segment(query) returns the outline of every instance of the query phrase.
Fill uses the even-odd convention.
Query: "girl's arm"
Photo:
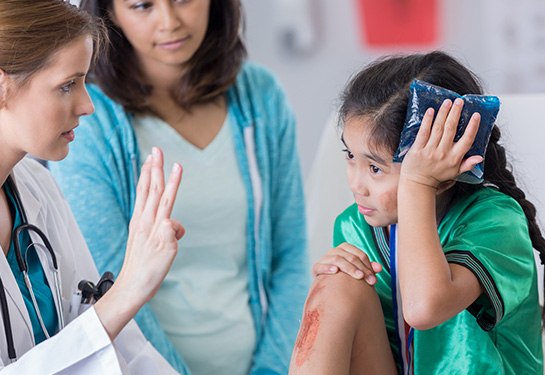
[[[468,268],[447,262],[437,231],[438,215],[444,214],[437,211],[437,199],[455,183],[451,180],[460,174],[469,170],[483,159],[479,156],[473,156],[463,160],[464,155],[470,148],[478,129],[480,117],[477,112],[473,115],[462,138],[457,143],[453,142],[459,118],[463,105],[463,99],[456,99],[453,104],[447,99],[438,111],[437,118],[433,122],[433,109],[427,111],[418,134],[413,145],[402,163],[398,192],[398,253],[399,277],[404,316],[407,322],[416,329],[429,329],[446,321],[471,305],[484,290],[476,277]]]

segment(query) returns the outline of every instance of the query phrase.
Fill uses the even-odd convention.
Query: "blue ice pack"
[[[416,79],[410,85],[410,94],[404,127],[401,134],[399,146],[394,155],[393,162],[401,162],[414,141],[423,119],[426,110],[431,107],[437,113],[444,100],[449,99],[453,101],[459,97],[464,100],[464,104],[455,135],[454,142],[458,141],[463,134],[473,113],[478,112],[481,116],[479,130],[471,147],[464,157],[479,155],[483,157],[482,162],[478,164],[470,171],[463,173],[454,179],[458,181],[473,184],[481,183],[484,169],[484,158],[490,135],[500,108],[500,100],[495,96],[473,95],[469,94],[462,96],[450,90]]]

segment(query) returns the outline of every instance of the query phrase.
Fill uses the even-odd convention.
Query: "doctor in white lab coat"
[[[68,205],[47,169],[24,155],[30,154],[45,160],[60,160],[66,156],[80,117],[92,113],[94,109],[85,88],[84,81],[97,43],[105,38],[104,29],[83,11],[63,0],[1,0],[0,6],[0,131],[0,273],[7,310],[0,308],[0,374],[173,374],[177,373],[144,337],[132,319],[138,310],[153,297],[169,269],[177,252],[177,242],[183,235],[184,229],[179,222],[170,219],[170,213],[181,178],[181,165],[175,164],[165,187],[162,152],[156,148],[144,164],[139,182],[124,265],[111,289],[83,313],[68,321],[69,310],[80,297],[73,298],[81,279],[98,282],[99,276],[91,256]],[[15,224],[18,216],[23,210],[26,214],[27,221],[41,230],[50,243],[58,264],[59,284],[55,280],[52,258],[43,241],[35,232],[29,230],[31,246],[22,248],[23,259],[30,250],[36,252],[39,261],[27,263],[36,270],[42,269],[44,277],[33,279],[34,286],[49,286],[52,298],[36,293],[42,304],[38,310],[22,297],[32,289],[16,281],[21,271],[8,257],[14,250]],[[62,316],[67,323],[64,328],[52,318],[44,330],[44,336],[37,335],[35,324],[44,313],[47,317]],[[12,360],[8,354],[8,336],[12,337],[17,360]],[[20,198],[20,204],[16,203],[14,190]],[[11,328],[12,335],[6,333]]]
[[[35,346],[31,323],[21,294],[5,257],[0,256],[0,274],[6,293],[16,353],[23,354],[14,364],[0,370],[0,374],[55,374],[59,373],[74,374],[177,374],[144,337],[134,321],[130,321],[113,342],[109,338],[94,308],[90,308],[71,322],[65,328],[50,339]],[[67,203],[48,170],[33,159],[25,158],[12,171],[29,222],[42,229],[55,251],[59,268],[62,299],[62,313],[67,317],[73,293],[77,290],[79,281],[83,280],[98,281],[99,275],[89,251]],[[38,255],[50,286],[55,285],[52,262],[39,237],[31,234],[34,243],[38,244]],[[11,362],[8,358],[3,318],[0,313],[0,355],[3,367]]]

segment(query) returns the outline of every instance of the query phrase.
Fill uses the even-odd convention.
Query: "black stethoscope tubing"
[[[11,323],[9,313],[6,296],[4,289],[3,283],[0,276],[0,305],[2,312],[3,323],[5,332],[7,345],[8,356],[12,362],[16,359],[16,353],[14,344],[13,339],[13,335],[11,327]]]
[[[11,192],[17,208],[21,217],[22,224],[15,228],[13,240],[16,259],[21,272],[25,274],[28,272],[28,266],[23,259],[20,247],[19,238],[21,231],[26,230],[36,233],[42,240],[46,248],[50,254],[55,271],[58,271],[57,259],[55,254],[49,241],[43,232],[37,226],[28,223],[27,217],[15,183],[10,175],[6,178],[6,183]],[[12,362],[16,360],[16,353],[13,339],[13,335],[5,291],[0,277],[0,308],[2,311],[2,315],[6,337],[6,341],[8,350],[8,356]]]
[[[19,234],[25,229],[35,232],[42,240],[52,259],[53,265],[56,271],[58,269],[56,256],[49,241],[43,232],[37,227],[29,223],[19,194],[11,175],[7,177],[6,183],[12,193],[13,197],[21,218],[22,224],[17,227],[14,232],[14,246],[16,259],[21,272],[28,272],[28,267],[26,263],[23,259],[19,241]]]

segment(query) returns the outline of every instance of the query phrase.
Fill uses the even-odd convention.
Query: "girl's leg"
[[[332,275],[322,275],[317,277],[311,287],[304,309],[303,318],[290,363],[290,375],[313,374],[311,375],[377,374],[384,375],[397,373],[387,336],[381,305],[376,290],[364,281],[355,279],[343,273]]]

